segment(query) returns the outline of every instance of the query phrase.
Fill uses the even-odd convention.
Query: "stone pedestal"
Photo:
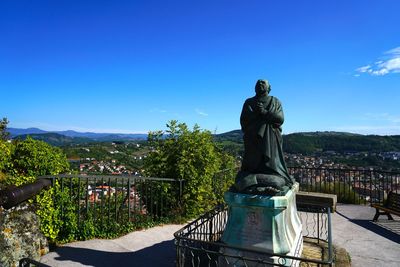
[[[259,258],[288,266],[295,266],[299,263],[288,259],[284,260],[281,258],[268,256],[262,253],[279,254],[293,256],[300,256],[302,251],[302,228],[300,219],[297,213],[295,193],[298,191],[298,182],[283,196],[271,196],[251,195],[228,192],[225,193],[224,198],[229,207],[228,220],[225,231],[222,236],[222,241],[229,246],[253,250],[255,252],[246,252],[245,250],[225,249],[224,254],[236,255],[255,259]],[[223,264],[220,260],[220,265],[225,266],[242,266],[240,261],[236,261],[232,258],[231,262],[228,257]],[[252,266],[247,262],[247,266]],[[254,266],[258,265],[254,262]]]

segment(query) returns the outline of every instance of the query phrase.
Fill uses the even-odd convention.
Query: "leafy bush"
[[[0,172],[2,172],[8,169],[10,169],[11,165],[11,160],[12,148],[11,144],[2,140],[0,140]]]
[[[307,191],[312,192],[317,192],[329,194],[333,194],[337,195],[337,200],[339,203],[352,204],[356,204],[365,203],[365,199],[364,201],[357,192],[355,192],[352,186],[346,183],[342,182],[320,182],[322,183],[318,183],[310,185],[305,185],[306,188],[307,186]]]
[[[0,184],[4,183],[6,178],[6,176],[5,172],[10,169],[12,168],[11,158],[12,150],[12,145],[0,139]]]
[[[13,170],[18,175],[27,175],[36,177],[42,175],[53,175],[69,171],[69,164],[65,155],[61,149],[52,146],[42,141],[38,141],[29,137],[24,141],[17,141],[14,146],[14,150],[11,157],[11,161],[13,165]]]
[[[180,208],[184,216],[190,217],[194,217],[210,209],[217,203],[218,197],[214,192],[213,183],[214,176],[220,169],[231,168],[234,166],[234,159],[219,149],[213,141],[212,135],[209,131],[201,130],[198,125],[194,125],[193,131],[189,129],[186,124],[172,120],[167,125],[166,137],[161,131],[154,132],[150,132],[148,138],[149,144],[153,149],[149,154],[145,161],[145,170],[147,176],[173,178],[177,180],[184,179],[184,183]],[[165,188],[166,192],[170,192],[169,197],[176,198],[178,188],[171,189]]]

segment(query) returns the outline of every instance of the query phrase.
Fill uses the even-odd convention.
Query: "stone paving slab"
[[[170,267],[175,266],[175,248],[173,240],[173,233],[183,227],[183,225],[166,225],[164,226],[159,226],[145,230],[130,233],[120,238],[111,240],[99,239],[69,243],[46,255],[41,258],[42,263],[52,266],[68,267],[83,266],[97,266],[101,267],[116,266],[122,266]]]
[[[183,227],[183,225],[165,225],[131,233],[115,240],[105,240],[97,239],[86,241],[70,243],[42,257],[41,262],[53,266],[64,266],[68,267],[77,266],[119,266],[170,267],[175,266],[175,247],[173,241],[173,233]],[[383,266],[396,267],[400,266],[400,218],[395,216],[395,221],[388,221],[386,216],[380,216],[379,221],[375,223],[372,219],[376,210],[368,206],[337,204],[337,211],[332,217],[333,243],[344,248],[349,252],[354,267],[374,266],[378,267]]]
[[[389,267],[396,267],[400,266],[400,231],[395,230],[400,226],[400,217],[393,216],[396,221],[392,222],[388,221],[386,216],[380,216],[378,222],[371,222],[376,210],[368,206],[338,204],[336,214],[332,216],[333,236],[334,243],[346,249],[351,256],[352,266],[357,267],[371,266],[378,267],[382,266]]]

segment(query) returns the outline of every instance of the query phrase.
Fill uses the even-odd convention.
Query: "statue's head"
[[[255,89],[256,95],[261,96],[259,95],[264,95],[269,94],[270,90],[271,90],[271,86],[267,80],[261,80],[261,79],[256,82]]]

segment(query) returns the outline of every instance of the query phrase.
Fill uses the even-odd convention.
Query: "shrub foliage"
[[[183,192],[181,192],[181,206],[176,208],[180,209],[184,217],[194,217],[213,207],[222,196],[216,194],[215,185],[220,184],[226,188],[231,184],[230,182],[220,183],[215,182],[216,175],[221,169],[234,169],[234,161],[233,157],[225,153],[214,143],[211,132],[202,129],[196,124],[191,131],[186,124],[172,120],[167,125],[167,130],[165,134],[162,131],[150,132],[148,136],[148,140],[152,150],[145,161],[145,170],[147,176],[171,178],[179,180],[184,180]],[[166,188],[170,198],[176,198],[178,188],[171,189]],[[225,190],[217,190],[220,192]]]

